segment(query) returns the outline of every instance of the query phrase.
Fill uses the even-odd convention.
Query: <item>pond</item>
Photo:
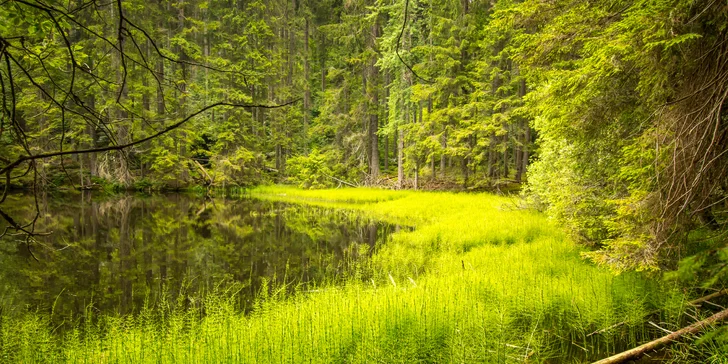
[[[41,237],[28,248],[18,237],[5,236],[0,241],[0,308],[53,312],[54,321],[83,316],[88,309],[100,314],[129,314],[160,301],[180,297],[198,297],[222,287],[235,286],[239,293],[235,296],[242,310],[250,309],[262,287],[306,291],[318,285],[342,282],[356,272],[359,279],[366,278],[361,272],[371,254],[399,227],[364,218],[352,212],[258,200],[250,197],[234,198],[206,198],[180,194],[144,196],[131,194],[110,196],[85,192],[81,194],[39,196],[40,216],[35,230],[53,232],[48,236]],[[21,221],[30,221],[35,214],[33,195],[13,194],[4,205],[5,211]]]

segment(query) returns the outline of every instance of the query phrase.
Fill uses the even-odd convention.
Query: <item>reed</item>
[[[679,294],[661,282],[633,273],[616,276],[579,258],[581,251],[551,221],[537,213],[517,208],[517,200],[485,194],[439,193],[361,189],[311,191],[275,186],[252,190],[254,197],[342,208],[367,217],[386,220],[403,226],[386,244],[377,247],[368,264],[353,271],[344,284],[323,284],[307,291],[264,284],[253,311],[243,314],[234,302],[234,285],[200,297],[177,297],[163,305],[150,306],[137,315],[78,318],[69,331],[55,332],[46,313],[28,312],[20,315],[0,314],[0,362],[153,363],[206,362],[214,363],[385,362],[537,362],[558,358],[557,362],[580,362],[605,356],[648,339],[655,334],[640,323],[646,313],[663,307],[664,302],[674,302]],[[627,324],[605,334],[588,336],[590,332],[626,320]]]

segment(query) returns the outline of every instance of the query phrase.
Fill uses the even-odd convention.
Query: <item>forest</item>
[[[307,362],[582,362],[595,360],[653,341],[714,314],[728,319],[728,311],[701,311],[689,302],[718,292],[716,307],[724,306],[728,279],[728,104],[728,3],[716,0],[70,0],[0,0],[0,229],[0,280],[0,303],[0,362],[74,362],[86,356],[92,362]],[[696,341],[660,352],[661,361],[727,363],[728,331],[719,325]],[[52,276],[95,283],[69,300],[59,299],[67,288]],[[491,271],[488,264],[517,264],[524,276]],[[315,306],[324,305],[340,315],[320,316]],[[137,343],[138,352],[116,347],[127,341]],[[48,337],[26,346],[19,337]],[[89,267],[93,275],[80,275],[73,264]],[[272,321],[282,340],[264,330]],[[64,257],[66,246],[83,254]],[[93,302],[105,308],[91,316]],[[497,282],[513,282],[516,293]],[[356,301],[370,310],[358,314]],[[481,331],[476,322],[491,322]]]

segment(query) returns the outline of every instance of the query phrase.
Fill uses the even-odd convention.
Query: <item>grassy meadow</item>
[[[333,207],[402,225],[386,244],[376,248],[368,261],[349,270],[345,284],[331,285],[323,283],[311,290],[277,284],[264,285],[253,311],[243,314],[234,303],[235,285],[221,285],[219,289],[202,297],[180,297],[150,304],[137,315],[122,316],[96,315],[91,308],[68,329],[60,330],[50,324],[52,312],[0,310],[0,362],[147,363],[403,363],[582,362],[601,358],[661,335],[643,324],[643,316],[656,309],[663,310],[664,321],[676,320],[669,312],[680,312],[687,299],[663,282],[633,272],[616,276],[581,259],[581,250],[542,214],[519,208],[518,199],[484,194],[445,193],[364,189],[306,190],[275,186],[258,188],[250,192],[256,198]],[[589,334],[624,320],[626,324],[600,334]]]

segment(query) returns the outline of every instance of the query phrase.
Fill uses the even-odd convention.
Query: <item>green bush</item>
[[[329,166],[333,164],[330,157],[327,153],[322,153],[317,150],[313,150],[308,156],[299,156],[289,159],[287,164],[289,181],[297,185],[301,188],[308,189],[318,189],[332,187],[334,181],[332,177],[333,173]]]

